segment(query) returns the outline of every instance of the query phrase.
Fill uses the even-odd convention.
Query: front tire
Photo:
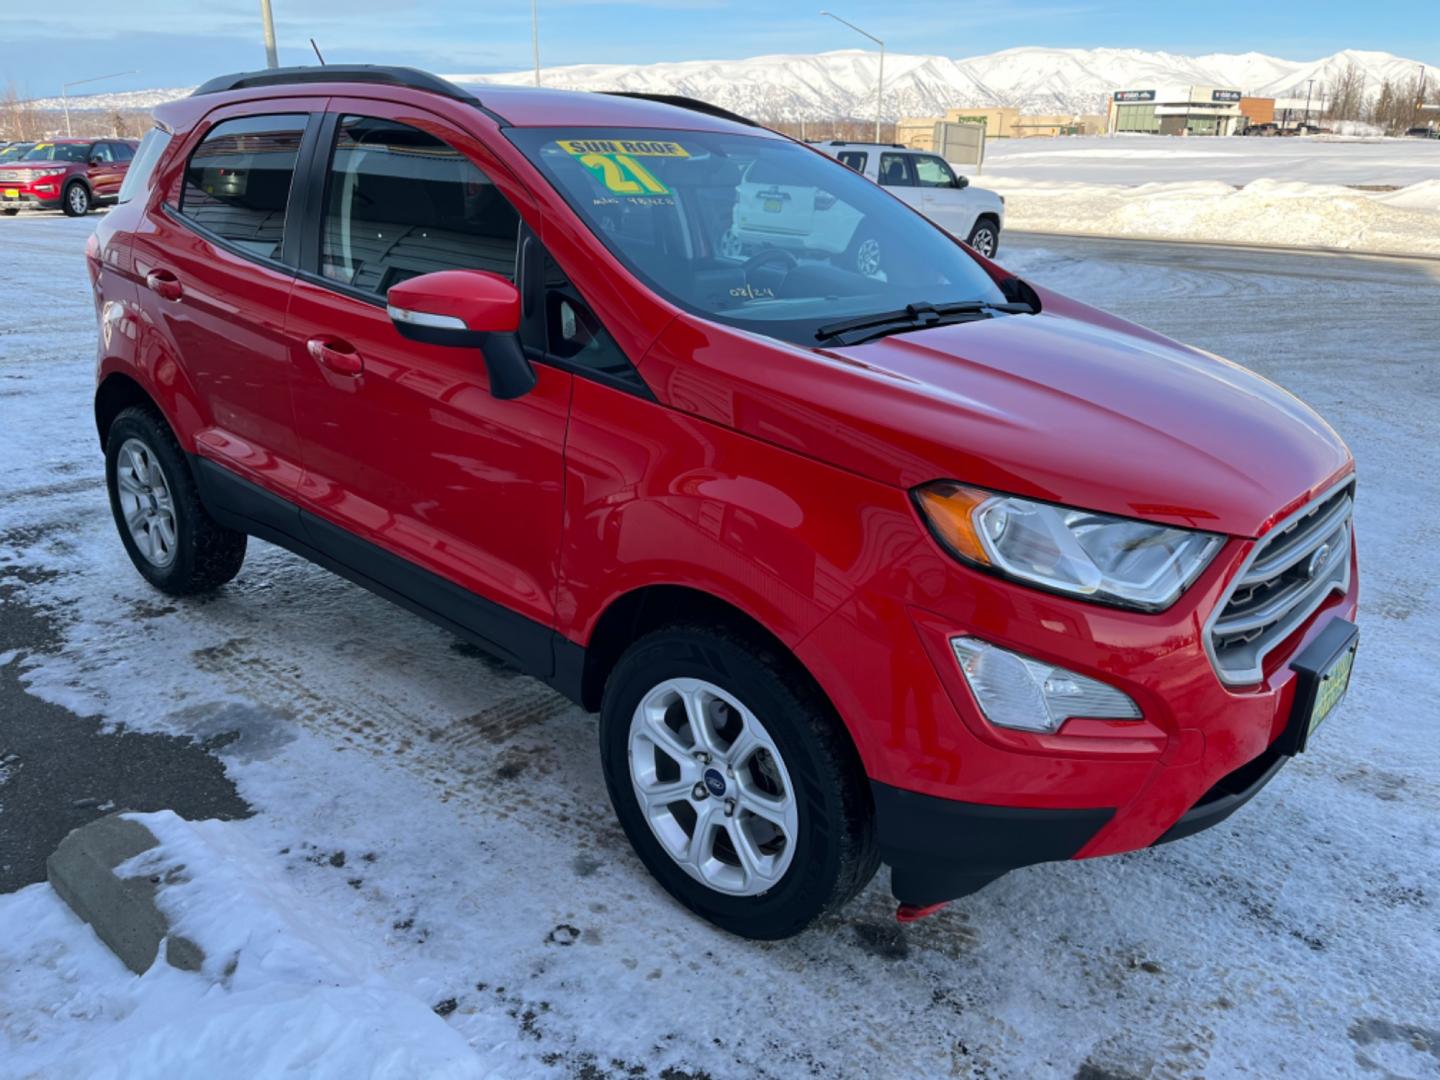
[[[827,704],[790,657],[735,631],[718,627],[682,626],[653,631],[627,649],[607,682],[600,720],[601,757],[612,804],[633,848],[658,882],[690,910],[725,930],[747,938],[771,940],[792,936],[854,896],[873,876],[879,864],[868,784],[852,747]]]
[[[83,217],[91,210],[91,198],[89,190],[84,184],[77,181],[70,184],[64,191],[62,202],[62,207],[65,214],[72,217]]]
[[[136,406],[123,410],[112,423],[106,442],[106,481],[114,519],[123,544],[135,568],[156,588],[173,595],[190,595],[209,591],[233,579],[243,564],[247,543],[247,535],[219,526],[206,511],[181,448],[165,421],[150,408]]]

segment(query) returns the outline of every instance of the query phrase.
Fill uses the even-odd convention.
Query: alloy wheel
[[[774,740],[759,719],[737,698],[713,683],[693,678],[670,678],[652,688],[642,699],[632,715],[627,747],[633,791],[648,825],[667,854],[692,877],[713,890],[732,896],[756,896],[779,884],[790,865],[799,828],[798,804],[793,784]]]
[[[123,519],[136,548],[149,563],[158,568],[168,567],[176,559],[177,527],[173,497],[164,473],[155,455],[144,442],[136,438],[129,438],[122,444],[116,462],[116,486]]]

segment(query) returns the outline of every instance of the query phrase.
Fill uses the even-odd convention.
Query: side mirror
[[[970,182],[968,176],[960,175],[955,178],[954,185],[957,189],[963,189],[968,187]]]
[[[431,345],[480,348],[487,367],[493,397],[510,400],[528,393],[536,384],[536,375],[520,344],[517,333],[521,314],[520,293],[513,283],[498,274],[476,270],[445,270],[419,276],[391,287],[387,293],[387,311],[398,332],[407,339]]]

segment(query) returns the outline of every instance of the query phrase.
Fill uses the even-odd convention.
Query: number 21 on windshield
[[[668,195],[670,190],[629,154],[617,153],[611,154],[587,153],[579,156],[578,161],[595,174],[610,192],[621,195]]]

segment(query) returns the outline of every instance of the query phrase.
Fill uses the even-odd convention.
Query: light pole
[[[62,84],[62,104],[64,111],[67,135],[68,138],[73,135],[68,107],[68,91],[70,87],[117,77],[139,73],[135,70],[122,72],[76,80]]]
[[[1312,77],[1307,84],[1307,94],[1305,112],[1305,125],[1308,135],[1308,130],[1310,126],[1311,94],[1312,96],[1314,79]]]
[[[882,40],[856,26],[848,21],[828,11],[821,11],[820,15],[832,18],[874,42],[880,47],[879,68],[876,95],[875,143],[880,141],[882,98],[883,94],[885,46]]]
[[[260,4],[267,68],[274,69],[278,67],[278,60],[272,10],[270,0],[260,0]]]
[[[532,50],[534,73],[534,82],[537,87],[541,85],[538,37],[538,0],[531,0],[532,16]]]

